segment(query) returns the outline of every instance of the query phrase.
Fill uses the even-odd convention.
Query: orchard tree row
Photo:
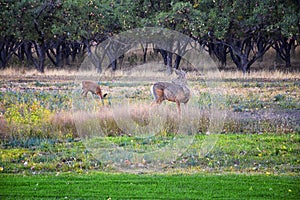
[[[77,59],[81,59],[92,53],[92,47],[119,33],[136,28],[151,27],[160,27],[178,31],[192,38],[223,66],[226,66],[227,58],[231,58],[237,68],[245,73],[250,70],[251,65],[265,54],[272,47],[285,62],[287,67],[291,67],[291,51],[299,45],[300,37],[300,1],[296,0],[194,0],[187,1],[171,0],[138,0],[134,1],[126,0],[74,0],[20,0],[16,1],[2,0],[0,4],[0,69],[5,69],[13,59],[25,66],[33,66],[41,72],[45,72],[45,62],[50,62],[54,67],[61,68],[69,65]],[[158,49],[168,66],[172,66],[172,53],[162,49]],[[179,67],[180,57],[176,56],[174,67]],[[112,68],[116,70],[116,62]]]

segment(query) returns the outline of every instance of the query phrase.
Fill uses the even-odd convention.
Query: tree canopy
[[[209,54],[225,65],[228,54],[239,70],[245,72],[249,71],[251,66],[257,59],[261,58],[268,49],[274,48],[278,54],[286,63],[286,67],[291,67],[290,56],[291,49],[299,44],[300,36],[300,2],[293,0],[266,0],[262,1],[256,0],[187,0],[183,1],[175,0],[139,0],[135,1],[125,0],[103,0],[99,1],[91,0],[67,0],[63,1],[57,0],[21,0],[17,1],[3,0],[0,3],[0,69],[5,69],[13,58],[28,66],[33,65],[40,71],[44,73],[45,61],[49,60],[55,67],[64,67],[77,57],[82,56],[91,51],[91,47],[114,35],[134,28],[151,27],[163,27],[183,33],[193,38],[208,50]]]

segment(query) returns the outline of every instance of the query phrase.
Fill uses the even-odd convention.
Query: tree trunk
[[[250,66],[258,59],[272,46],[272,41],[271,43],[270,38],[260,37],[249,37],[243,40],[233,40],[233,39],[228,41],[227,44],[230,50],[230,54],[232,58],[238,69],[242,71],[245,75],[246,72],[250,72]],[[256,52],[255,50],[255,46],[259,46]]]
[[[218,62],[219,68],[224,68],[226,66],[227,60],[226,56],[227,56],[228,51],[228,47],[225,45],[220,41],[216,41],[215,43],[212,41],[207,44],[209,54],[212,58]]]
[[[146,63],[147,61],[147,52],[148,48],[148,44],[147,42],[144,48],[142,45],[143,55],[143,63]]]
[[[65,41],[64,44],[65,44],[65,48],[64,53],[65,63],[66,65],[70,65],[70,61],[69,57],[71,53],[70,46],[69,47],[69,42]]]
[[[162,56],[164,63],[164,65],[167,65],[167,51],[162,49],[158,49],[158,51]]]
[[[240,64],[241,66],[240,67],[242,70],[243,74],[248,73],[246,72],[250,73],[250,66],[249,62],[247,58],[247,56],[242,56]]]
[[[36,68],[39,72],[44,73],[44,69],[45,57],[46,52],[45,48],[46,49],[43,40],[40,45],[36,40],[34,43],[34,44],[37,54],[37,58],[38,59],[34,60],[34,65],[35,63]]]
[[[55,46],[56,53],[55,56],[56,61],[54,62],[56,63],[55,66],[57,67],[61,67],[62,66],[61,61],[61,46],[58,40],[57,43]]]
[[[17,42],[14,38],[13,36],[7,36],[9,37],[4,37],[0,43],[0,69],[4,69],[8,64],[9,61],[14,54],[20,46],[23,43],[21,42]]]
[[[177,69],[179,68],[180,62],[182,58],[180,55],[176,55],[175,61],[174,64],[174,68]]]
[[[291,53],[292,45],[295,41],[294,39],[290,39],[285,37],[280,37],[275,43],[274,47],[277,53],[285,62],[286,68],[290,68],[291,66]]]
[[[168,74],[171,74],[172,72],[172,57],[173,53],[171,52],[167,52],[167,70]]]

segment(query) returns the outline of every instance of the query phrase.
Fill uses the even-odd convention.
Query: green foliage
[[[300,107],[300,102],[295,99],[291,97],[289,97],[286,99],[278,102],[278,104],[279,106],[284,109],[299,109]]]
[[[200,93],[198,101],[199,107],[202,109],[208,109],[210,108],[212,103],[211,100],[210,94],[207,92],[202,92],[204,93]]]
[[[284,173],[288,171],[289,165],[296,166],[300,161],[296,155],[300,150],[297,144],[300,138],[297,134],[286,135],[264,134],[246,134],[242,135],[236,134],[228,134],[218,136],[218,141],[210,153],[203,158],[191,152],[197,152],[196,149],[199,148],[204,136],[197,136],[195,141],[188,151],[191,154],[186,162],[193,166],[201,166],[201,168],[212,168],[212,170],[233,171],[242,171],[266,173],[266,174],[275,173]],[[293,169],[292,171],[298,172],[298,169]]]
[[[255,42],[267,42],[270,46],[273,41],[285,36],[286,40],[291,38],[299,40],[299,23],[300,13],[299,6],[296,1],[290,0],[242,1],[222,0],[180,1],[176,0],[156,1],[141,0],[137,1],[124,0],[120,1],[110,1],[106,0],[98,1],[92,0],[88,1],[82,0],[73,1],[69,0],[63,1],[51,1],[30,0],[26,1],[0,1],[0,42],[5,44],[6,48],[1,49],[4,59],[1,68],[5,68],[12,55],[17,55],[19,60],[24,61],[24,54],[27,45],[39,44],[43,51],[42,55],[37,54],[41,66],[35,66],[43,72],[44,53],[56,65],[60,65],[62,61],[53,61],[48,51],[55,54],[54,50],[62,42],[88,45],[92,45],[91,41],[99,43],[108,37],[130,29],[148,27],[163,27],[178,31],[194,38],[198,43],[217,41],[231,48],[238,48],[245,38],[252,39],[251,49],[259,48]],[[26,54],[28,63],[32,65],[32,58]],[[248,63],[250,65],[258,58],[255,58]],[[18,50],[20,44],[23,50]],[[232,44],[233,38],[236,43]],[[24,47],[22,43],[27,43]]]
[[[278,94],[274,96],[274,101],[281,101],[285,99],[285,96],[281,94]]]
[[[159,26],[163,26],[163,27],[178,31],[185,34],[189,35],[190,33],[189,26],[195,16],[194,10],[192,6],[189,2],[177,2],[176,4],[175,2],[171,9],[165,12],[160,12],[156,17],[156,22],[157,20]]]
[[[18,104],[25,106],[30,106],[35,105],[38,107],[42,107],[51,111],[61,111],[70,109],[71,104],[71,100],[69,98],[71,92],[67,93],[54,92],[50,92],[41,90],[26,90],[28,91],[20,92],[10,91],[2,92],[0,93],[0,97],[2,101],[3,106],[5,107],[9,107]],[[46,86],[48,86],[39,82],[36,82],[34,85],[42,88]]]
[[[289,37],[298,34],[298,25],[299,12],[297,12],[297,4],[292,1],[271,0],[260,2],[262,1],[234,1],[224,0],[212,1],[208,0],[191,2],[189,1],[170,1],[158,2],[138,1],[133,2],[126,0],[120,2],[102,1],[53,1],[11,1],[1,2],[1,37],[6,36],[12,33],[18,38],[30,40],[39,37],[35,28],[35,23],[38,24],[45,37],[50,39],[56,36],[68,34],[69,38],[78,39],[82,36],[89,38],[96,34],[112,33],[139,27],[152,26],[161,26],[176,30],[189,35],[191,33],[196,36],[204,35],[209,31],[214,31],[215,36],[219,39],[224,38],[228,32],[239,34],[243,34],[242,30],[250,29],[261,26],[260,31],[271,33],[279,29],[284,36]]]
[[[242,37],[250,33],[258,32],[268,35],[280,31],[284,36],[289,37],[299,35],[296,24],[299,18],[299,8],[295,1],[270,0],[264,1],[241,1],[219,0],[217,1],[200,1],[196,8],[202,12],[208,14],[200,16],[207,16],[206,18],[200,19],[204,29],[208,32],[210,30],[214,31],[216,38],[223,39],[228,34],[236,34],[236,37]]]
[[[50,133],[45,133],[46,129],[45,130],[44,126],[48,121],[51,114],[52,114],[50,110],[42,107],[39,103],[35,102],[32,104],[17,103],[9,106],[4,114],[4,116],[9,126],[12,133],[9,137],[16,138],[24,138],[22,139],[38,137],[36,138],[45,137]]]
[[[57,136],[56,129],[62,129],[63,127],[58,126],[54,126],[52,119],[56,112],[60,111],[69,110],[71,106],[71,102],[67,94],[52,93],[44,92],[38,92],[34,90],[25,92],[10,92],[0,93],[0,97],[2,101],[2,106],[5,108],[3,116],[4,116],[4,120],[8,123],[8,129],[3,137],[13,145],[30,146],[40,143],[42,138],[55,138],[57,139],[61,137],[59,134]],[[67,132],[63,134],[69,134]],[[65,131],[67,131],[67,127]]]
[[[37,143],[33,146],[28,146],[25,148],[13,148],[1,149],[0,166],[3,166],[3,171],[1,172],[16,173],[30,171],[35,173],[54,172],[67,171],[82,172],[83,170],[87,171],[97,169],[101,167],[100,161],[95,160],[92,156],[91,153],[86,150],[84,146],[81,142],[63,143],[59,143],[58,141],[48,140],[44,140],[37,144]]]
[[[66,35],[71,39],[79,39],[82,37],[91,38],[92,35],[97,34],[102,34],[108,32],[118,31],[117,19],[110,6],[99,1],[82,1],[84,0],[76,1],[39,1],[32,0],[28,1],[9,1],[0,3],[2,8],[1,17],[1,36],[6,36],[12,34],[16,37],[23,40],[36,40],[41,36],[37,31],[37,25],[40,32],[42,32],[45,39],[55,39],[57,36]]]
[[[183,155],[167,165],[171,168],[185,172],[193,171],[198,172],[218,172],[280,174],[299,173],[299,169],[293,166],[298,166],[300,162],[298,157],[300,149],[298,144],[300,139],[298,134],[224,134],[218,136],[216,143],[210,152],[203,157],[199,151],[207,135],[196,135],[193,143],[189,145]],[[54,140],[43,140],[33,146],[27,146],[26,148],[8,147],[0,149],[0,165],[2,169],[0,173],[30,173],[37,174],[47,172],[83,172],[87,173],[97,169],[108,170],[112,170],[111,166],[107,165],[99,160],[95,159],[96,155],[91,151],[87,150],[85,145],[88,141],[88,148],[96,144],[98,149],[103,145],[107,146],[107,142],[113,143],[115,147],[133,149],[137,152],[143,153],[159,150],[172,143],[174,137],[174,136],[147,137],[130,137],[126,136],[120,137],[94,138],[84,142],[78,141],[66,142],[61,142]]]
[[[8,122],[13,124],[14,122],[16,125],[21,124],[32,126],[37,126],[40,122],[41,124],[44,120],[48,120],[49,116],[51,113],[51,111],[43,107],[37,102],[33,102],[33,104],[31,105],[22,103],[18,103],[10,105],[11,106],[6,109],[6,111],[4,115]]]

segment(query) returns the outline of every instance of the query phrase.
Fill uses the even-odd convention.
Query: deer
[[[156,104],[157,105],[161,104],[164,100],[169,100],[167,101],[175,102],[177,105],[178,112],[181,113],[180,103],[181,104],[182,103],[186,104],[189,101],[190,97],[190,90],[187,85],[186,73],[182,70],[175,70],[175,72],[178,76],[177,78],[170,82],[158,82],[154,83],[151,87],[151,92],[154,98],[154,103],[153,101],[152,105]]]
[[[104,105],[103,98],[104,98],[108,95],[107,94],[106,92],[103,96],[102,93],[100,86],[97,83],[92,81],[86,80],[87,81],[82,81],[82,90],[83,90],[81,94],[81,96],[87,97],[87,93],[90,92],[93,94],[95,94],[99,96],[100,100],[101,100],[103,105]]]

